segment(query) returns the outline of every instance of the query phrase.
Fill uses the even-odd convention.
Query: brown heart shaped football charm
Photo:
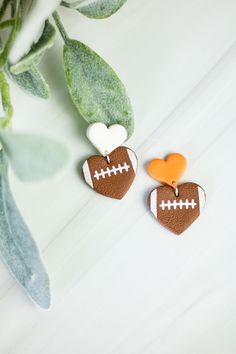
[[[82,167],[83,174],[85,182],[97,192],[105,196],[110,197],[116,199],[122,199],[129,189],[136,175],[137,167],[137,157],[133,151],[126,147],[121,146],[112,151],[109,155],[109,163],[105,157],[97,155],[89,157],[84,163]]]
[[[178,186],[178,196],[176,196],[173,188],[169,186],[162,186],[158,187],[151,192],[148,199],[149,208],[154,215],[161,224],[170,230],[174,233],[178,235],[185,231],[199,216],[205,204],[205,193],[203,189],[198,185],[194,183],[185,183]]]

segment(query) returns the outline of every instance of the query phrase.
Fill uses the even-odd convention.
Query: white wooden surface
[[[71,160],[65,171],[55,179],[37,184],[22,184],[11,174],[11,184],[19,206],[40,248],[51,279],[53,305],[50,311],[45,312],[35,307],[11,277],[4,265],[0,262],[0,354],[236,354],[235,332],[236,322],[235,280],[236,262],[235,190],[236,172],[235,164],[236,152],[236,0],[129,0],[119,13],[106,21],[92,21],[64,8],[61,13],[72,36],[86,42],[112,64],[126,85],[135,111],[136,130],[128,145],[137,151],[140,162],[138,176],[126,198],[120,202],[97,195],[85,185],[77,171],[84,158],[95,152],[85,137],[86,125],[74,109],[65,87],[59,52],[62,44],[60,39],[44,60],[43,69],[52,87],[52,98],[45,102],[26,95],[13,85],[12,92],[15,108],[14,129],[37,132],[56,137],[68,145],[71,152]],[[197,182],[205,188],[207,193],[207,205],[204,214],[182,237],[177,238],[157,224],[145,206],[147,194],[157,184],[145,173],[145,164],[151,158],[175,151],[188,157],[188,169],[183,180]]]

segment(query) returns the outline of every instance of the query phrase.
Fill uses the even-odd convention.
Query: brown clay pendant
[[[177,186],[177,184],[186,167],[186,159],[180,154],[172,154],[167,156],[167,160],[157,159],[152,160],[148,165],[147,169],[150,176],[159,181],[166,184],[166,185],[158,187],[149,194],[148,201],[148,205],[150,210],[161,224],[177,235],[179,235],[185,231],[200,215],[204,207],[206,198],[204,190],[198,185],[194,183],[185,183]]]
[[[97,192],[105,196],[117,199],[122,199],[129,189],[136,175],[137,167],[137,158],[134,152],[130,149],[120,145],[127,139],[127,133],[125,128],[119,124],[115,124],[107,128],[105,124],[101,123],[94,123],[89,126],[87,132],[87,137],[98,150],[102,154],[89,157],[84,163],[82,167],[83,176],[86,183]]]

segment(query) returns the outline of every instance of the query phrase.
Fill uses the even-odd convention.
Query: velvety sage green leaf
[[[65,75],[68,88],[74,103],[80,113],[88,123],[102,122],[108,126],[115,123],[123,125],[126,129],[129,137],[133,131],[133,119],[132,108],[124,86],[112,68],[96,53],[81,42],[74,40],[66,40],[63,54]]]
[[[50,94],[50,90],[48,85],[44,78],[37,68],[33,66],[30,70],[19,74],[18,75],[10,74],[12,79],[21,87],[32,95],[37,96],[44,99],[48,98]]]
[[[26,55],[19,61],[15,64],[10,66],[9,69],[10,72],[15,75],[28,71],[34,66],[38,65],[46,49],[50,48],[54,43],[55,35],[55,30],[54,26],[52,26],[48,20],[47,22],[46,20],[44,29],[42,34],[40,38],[37,42],[33,44],[28,54]]]
[[[125,0],[77,0],[79,1],[70,2],[66,1],[62,1],[62,5],[71,8],[78,10],[81,13],[89,18],[100,19],[106,18],[110,16],[120,9],[122,5],[127,1]]]
[[[21,215],[16,206],[10,190],[7,171],[7,161],[2,149],[0,152],[0,166],[1,170],[0,175],[0,255],[3,260],[19,283],[23,286],[29,295],[37,304],[43,308],[49,308],[50,304],[50,293],[48,276],[41,261],[37,247]]]
[[[21,181],[32,181],[41,180],[52,176],[59,172],[64,166],[68,159],[68,150],[61,144],[45,137],[35,135],[15,133],[9,133],[1,131],[0,134],[0,140],[4,151],[7,156],[13,170]]]

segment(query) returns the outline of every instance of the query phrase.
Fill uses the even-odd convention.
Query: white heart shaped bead
[[[124,143],[127,137],[127,132],[125,128],[121,125],[119,124],[114,124],[108,127],[103,123],[96,123],[90,124],[87,130],[87,137],[90,141],[103,156],[105,156],[109,154],[118,147]]]

